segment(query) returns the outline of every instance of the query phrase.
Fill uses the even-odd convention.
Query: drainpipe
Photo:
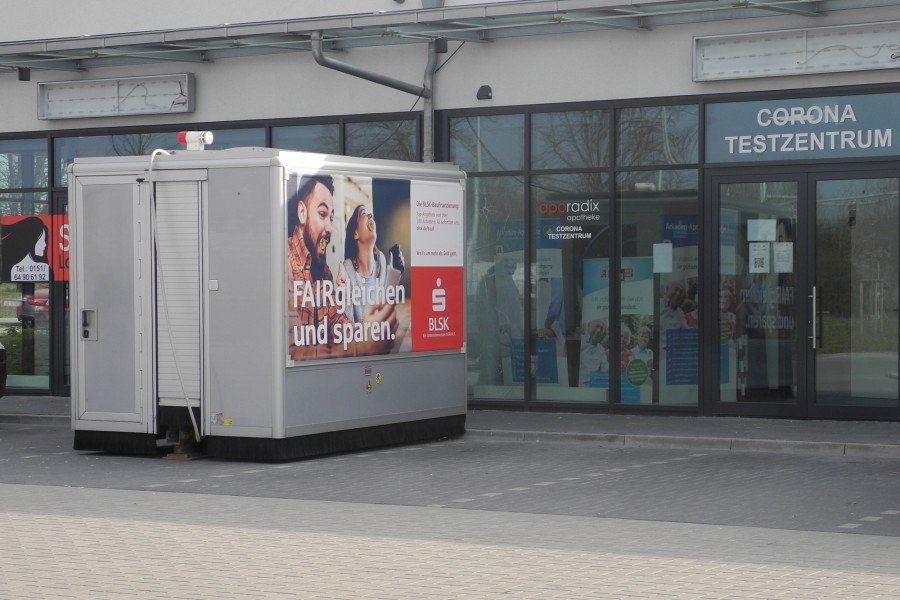
[[[372,72],[325,56],[322,45],[322,31],[316,31],[311,33],[311,48],[315,61],[324,67],[339,71],[414,95],[424,99],[423,118],[423,162],[434,162],[434,147],[433,124],[434,120],[433,93],[433,81],[437,59],[434,40],[428,43],[428,58],[423,86],[418,86],[377,73]]]
[[[428,42],[428,59],[424,76],[424,87],[429,91],[428,95],[423,97],[423,163],[434,163],[434,102],[433,98],[434,84],[434,77],[437,60],[436,45],[434,40]]]

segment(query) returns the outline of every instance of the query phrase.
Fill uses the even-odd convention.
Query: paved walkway
[[[174,599],[277,598],[386,599],[516,599],[729,598],[900,599],[900,538],[596,518],[262,498],[0,484],[0,597],[4,599],[161,598]]]
[[[900,599],[900,538],[883,536],[462,509],[70,487],[0,484],[0,600],[41,599],[225,599],[229,598],[432,599],[516,599],[731,598]],[[467,435],[533,439],[610,440],[614,443],[752,449],[805,452],[867,452],[889,456],[898,446],[900,423],[886,423],[472,411]],[[9,397],[0,400],[0,423],[68,419],[68,398]]]
[[[486,410],[472,410],[467,417],[467,435],[482,435],[520,439],[569,439],[577,441],[593,441],[634,446],[678,447],[715,450],[780,452],[900,458],[900,422],[768,419],[755,418],[593,414]],[[26,423],[53,420],[64,422],[70,420],[70,399],[66,397],[24,396],[8,396],[0,399],[0,422]]]

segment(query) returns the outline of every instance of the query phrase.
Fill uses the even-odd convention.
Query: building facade
[[[11,393],[68,394],[67,165],[77,156],[148,155],[156,149],[177,150],[176,132],[186,129],[214,131],[213,148],[257,146],[393,159],[452,161],[468,171],[466,223],[468,393],[472,405],[515,408],[819,418],[900,419],[898,388],[900,173],[899,1],[779,0],[728,4],[671,0],[649,3],[572,0],[415,0],[273,1],[261,6],[235,1],[161,2],[137,20],[118,3],[99,1],[90,15],[65,2],[31,3],[0,25],[0,224],[0,338],[8,349]]]

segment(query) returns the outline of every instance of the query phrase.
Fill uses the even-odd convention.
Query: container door
[[[149,252],[141,243],[148,230],[149,213],[145,185],[137,183],[134,177],[81,177],[76,180],[73,219],[72,258],[75,262],[74,303],[76,310],[72,316],[71,334],[73,341],[73,394],[76,428],[149,433],[154,427],[150,388],[152,384],[150,347],[146,317],[149,304]]]

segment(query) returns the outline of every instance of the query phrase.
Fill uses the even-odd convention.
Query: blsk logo
[[[446,291],[441,286],[441,281],[439,277],[436,281],[436,288],[432,292],[432,310],[435,312],[443,312],[446,308]]]
[[[441,281],[439,277],[436,281],[436,287],[432,291],[432,310],[435,312],[442,312],[446,310],[446,292],[441,286]],[[449,317],[428,317],[428,327],[429,331],[447,331],[450,329],[449,324]]]

